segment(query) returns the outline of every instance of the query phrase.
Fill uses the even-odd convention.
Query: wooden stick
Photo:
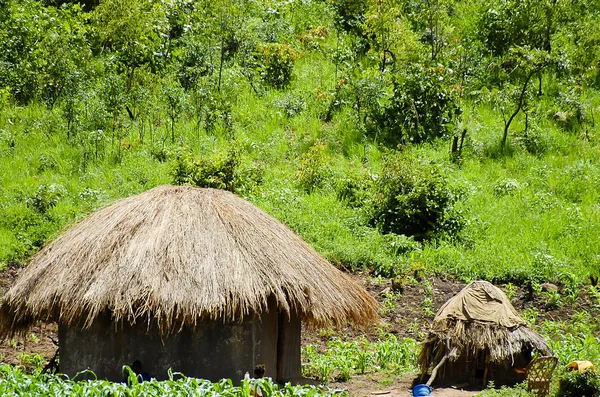
[[[489,367],[488,368],[489,358],[489,353],[490,352],[486,351],[485,363],[485,367],[483,379],[483,385],[485,389],[487,382],[488,371]]]
[[[436,366],[432,371],[432,373],[427,383],[426,384],[427,386],[431,386],[431,385],[435,379],[438,369],[444,364],[448,357],[447,353]]]

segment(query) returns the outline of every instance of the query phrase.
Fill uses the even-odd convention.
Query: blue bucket
[[[421,397],[430,396],[433,389],[425,384],[419,384],[415,386],[414,386],[411,392],[414,397]]]

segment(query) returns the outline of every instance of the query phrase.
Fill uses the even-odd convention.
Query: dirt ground
[[[410,391],[413,379],[410,377],[394,380],[391,384],[384,386],[380,384],[386,379],[377,379],[370,375],[355,375],[347,382],[330,384],[331,387],[348,390],[350,396],[355,397],[403,397],[412,396]],[[434,388],[431,394],[434,397],[464,397],[477,395],[482,390],[478,389],[472,389],[466,387],[444,387]]]

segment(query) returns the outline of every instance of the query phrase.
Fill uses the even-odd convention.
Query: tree
[[[546,67],[550,64],[550,58],[549,54],[542,50],[534,50],[524,47],[520,47],[511,50],[511,58],[518,59],[518,64],[508,71],[504,71],[504,75],[505,81],[500,91],[496,91],[496,98],[497,108],[501,111],[504,123],[504,128],[501,143],[503,149],[506,145],[509,129],[516,116],[523,110],[528,98],[528,89],[533,76],[540,73]],[[511,111],[510,106],[513,107]],[[526,120],[528,116],[526,113]]]
[[[387,65],[390,65],[392,70],[402,66],[406,63],[414,62],[421,51],[419,47],[418,38],[416,37],[397,2],[390,0],[373,0],[370,4],[365,16],[365,20],[363,27],[365,34],[369,37],[372,44],[372,48],[379,52],[381,63],[380,69],[383,74]]]
[[[124,74],[126,78],[125,89],[128,93],[132,86],[136,70],[142,66],[148,65],[153,72],[164,68],[166,61],[170,27],[165,8],[160,2],[135,0],[105,0],[95,9],[92,18],[94,24],[95,42],[95,49],[98,53],[106,51],[110,52],[116,56],[119,72]]]
[[[175,135],[174,130],[175,122],[181,117],[181,113],[185,102],[185,93],[181,86],[176,82],[170,80],[163,84],[162,94],[167,107],[169,117],[171,121],[171,143],[175,143]]]
[[[43,7],[41,3],[36,1],[25,1],[21,2],[10,2],[0,8],[0,87],[5,87],[19,103],[26,103],[36,99],[44,101],[49,107],[53,106],[61,93],[68,75],[75,69],[83,66],[89,57],[90,50],[86,40],[85,16],[79,5],[67,5],[58,9],[50,7]]]
[[[388,144],[407,143],[411,142],[416,143],[439,137],[448,137],[451,131],[452,125],[461,112],[460,102],[456,93],[446,81],[451,72],[442,66],[432,67],[426,67],[416,64],[406,69],[402,74],[393,75],[393,93],[389,99],[389,103],[377,117],[379,130]]]
[[[436,62],[442,50],[447,45],[447,37],[454,28],[450,23],[449,15],[452,4],[451,0],[415,0],[404,2],[404,10],[412,24],[415,31],[420,32],[421,36],[421,41],[429,47],[429,56],[432,62]]]

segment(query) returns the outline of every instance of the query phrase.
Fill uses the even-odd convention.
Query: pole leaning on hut
[[[301,382],[300,353],[301,321],[308,327],[344,326],[349,320],[359,326],[369,326],[378,319],[376,302],[361,286],[330,264],[288,228],[252,204],[226,191],[185,186],[160,186],[141,194],[121,200],[74,225],[34,256],[17,280],[0,301],[0,334],[4,337],[24,332],[38,321],[57,322],[59,328],[60,372],[70,375],[89,368],[99,377],[115,381],[122,380],[122,366],[138,360],[152,377],[165,379],[169,368],[191,376],[215,380],[223,378],[238,380],[257,366],[265,365],[266,375],[280,381]]]

